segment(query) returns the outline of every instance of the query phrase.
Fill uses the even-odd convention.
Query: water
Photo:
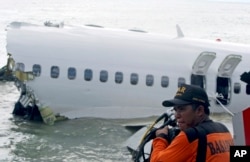
[[[7,57],[6,52],[6,26],[13,21],[23,21],[37,24],[41,24],[48,20],[64,21],[64,24],[73,25],[96,24],[111,28],[130,29],[134,28],[156,33],[160,33],[176,37],[175,25],[179,23],[186,37],[191,37],[209,39],[215,39],[219,38],[223,41],[235,42],[249,44],[250,42],[250,2],[243,0],[179,0],[177,1],[169,0],[83,0],[8,0],[0,0],[0,67],[6,64]],[[0,83],[0,161],[40,161],[75,161],[130,161],[130,155],[123,146],[123,143],[132,133],[123,127],[123,123],[139,121],[97,119],[87,118],[58,122],[53,126],[49,126],[39,123],[27,121],[11,115],[15,102],[19,96],[19,92],[12,83]],[[231,121],[231,117],[227,115],[212,115],[213,119],[220,121],[227,125],[231,132],[233,133]],[[143,119],[146,121],[151,119]]]

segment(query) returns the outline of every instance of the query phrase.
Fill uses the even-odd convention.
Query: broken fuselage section
[[[38,121],[42,121],[47,124],[52,126],[57,119],[52,110],[47,106],[41,105],[38,98],[35,94],[35,93],[30,87],[26,85],[26,82],[35,79],[35,75],[31,72],[27,72],[23,71],[21,67],[15,67],[15,62],[10,53],[8,56],[7,65],[1,68],[0,71],[0,81],[4,81],[13,82],[20,92],[20,96],[18,100],[15,104],[15,106],[13,112],[14,115],[22,116],[26,119]]]

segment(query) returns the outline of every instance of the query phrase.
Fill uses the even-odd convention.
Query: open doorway
[[[206,77],[208,69],[213,61],[216,57],[216,53],[212,52],[209,52],[205,51],[200,54],[195,61],[192,68],[191,80],[191,84],[194,85],[198,86],[204,89],[206,88]]]
[[[194,85],[198,86],[205,89],[206,85],[205,86],[206,82],[206,77],[204,75],[200,75],[192,74],[191,77],[191,84]]]
[[[218,104],[219,104],[220,101],[223,105],[228,105],[230,101],[231,97],[231,79],[229,78],[217,77],[216,84],[216,85],[217,100],[219,100],[215,102]]]

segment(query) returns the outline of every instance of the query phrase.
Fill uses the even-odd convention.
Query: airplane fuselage
[[[8,30],[7,39],[7,52],[10,53],[15,61],[15,68],[25,72],[32,71],[34,75],[34,80],[25,81],[26,85],[33,91],[41,103],[50,107],[54,113],[66,116],[70,118],[85,117],[120,118],[130,118],[143,117],[161,114],[165,109],[162,105],[163,100],[173,97],[178,86],[183,83],[196,84],[205,88],[210,98],[211,112],[226,112],[221,107],[220,103],[226,107],[233,113],[238,112],[242,109],[249,106],[249,96],[246,83],[241,80],[241,75],[245,72],[250,71],[250,46],[230,43],[182,38],[169,38],[163,35],[121,30],[117,30],[87,26],[81,27],[68,27],[58,28],[18,23],[12,23]],[[222,100],[218,95],[222,95]]]

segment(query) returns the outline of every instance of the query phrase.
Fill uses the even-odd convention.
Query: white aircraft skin
[[[59,114],[69,118],[88,117],[115,118],[139,118],[162,114],[166,110],[162,105],[162,100],[173,98],[178,86],[178,78],[184,78],[187,84],[191,84],[191,75],[199,73],[205,77],[204,87],[209,95],[211,107],[211,112],[225,112],[221,105],[216,103],[216,97],[217,77],[224,77],[230,79],[229,94],[229,100],[225,106],[231,113],[236,113],[249,106],[250,95],[246,93],[246,83],[240,80],[240,76],[245,72],[250,72],[250,46],[246,45],[227,43],[220,41],[213,41],[184,38],[179,32],[179,37],[175,38],[170,38],[164,35],[112,29],[85,26],[79,27],[66,26],[59,28],[44,26],[39,26],[23,23],[14,22],[7,28],[7,52],[11,54],[16,63],[23,63],[25,66],[24,72],[32,71],[33,64],[41,64],[41,74],[40,76],[26,82],[26,86],[33,91],[41,104],[49,106],[55,114]],[[207,56],[211,59],[211,63],[200,63],[200,68],[192,68],[195,62],[201,53]],[[224,59],[230,55],[233,59],[224,69],[222,73],[217,72]],[[50,71],[52,66],[58,66],[60,70],[59,78],[51,78]],[[91,69],[93,72],[93,77],[91,81],[84,80],[84,69]],[[76,78],[72,80],[68,79],[68,68],[73,66],[76,70]],[[105,70],[109,73],[107,82],[100,82],[100,70]],[[134,85],[130,84],[130,74],[137,73],[139,78],[138,84]],[[115,72],[123,72],[123,81],[119,84],[115,82]],[[169,79],[169,83],[167,87],[161,87],[161,77],[166,75]],[[146,86],[146,75],[153,75],[154,79],[152,86]],[[240,92],[236,94],[234,90],[235,83],[239,83],[241,87]],[[207,66],[204,71],[203,65]]]

